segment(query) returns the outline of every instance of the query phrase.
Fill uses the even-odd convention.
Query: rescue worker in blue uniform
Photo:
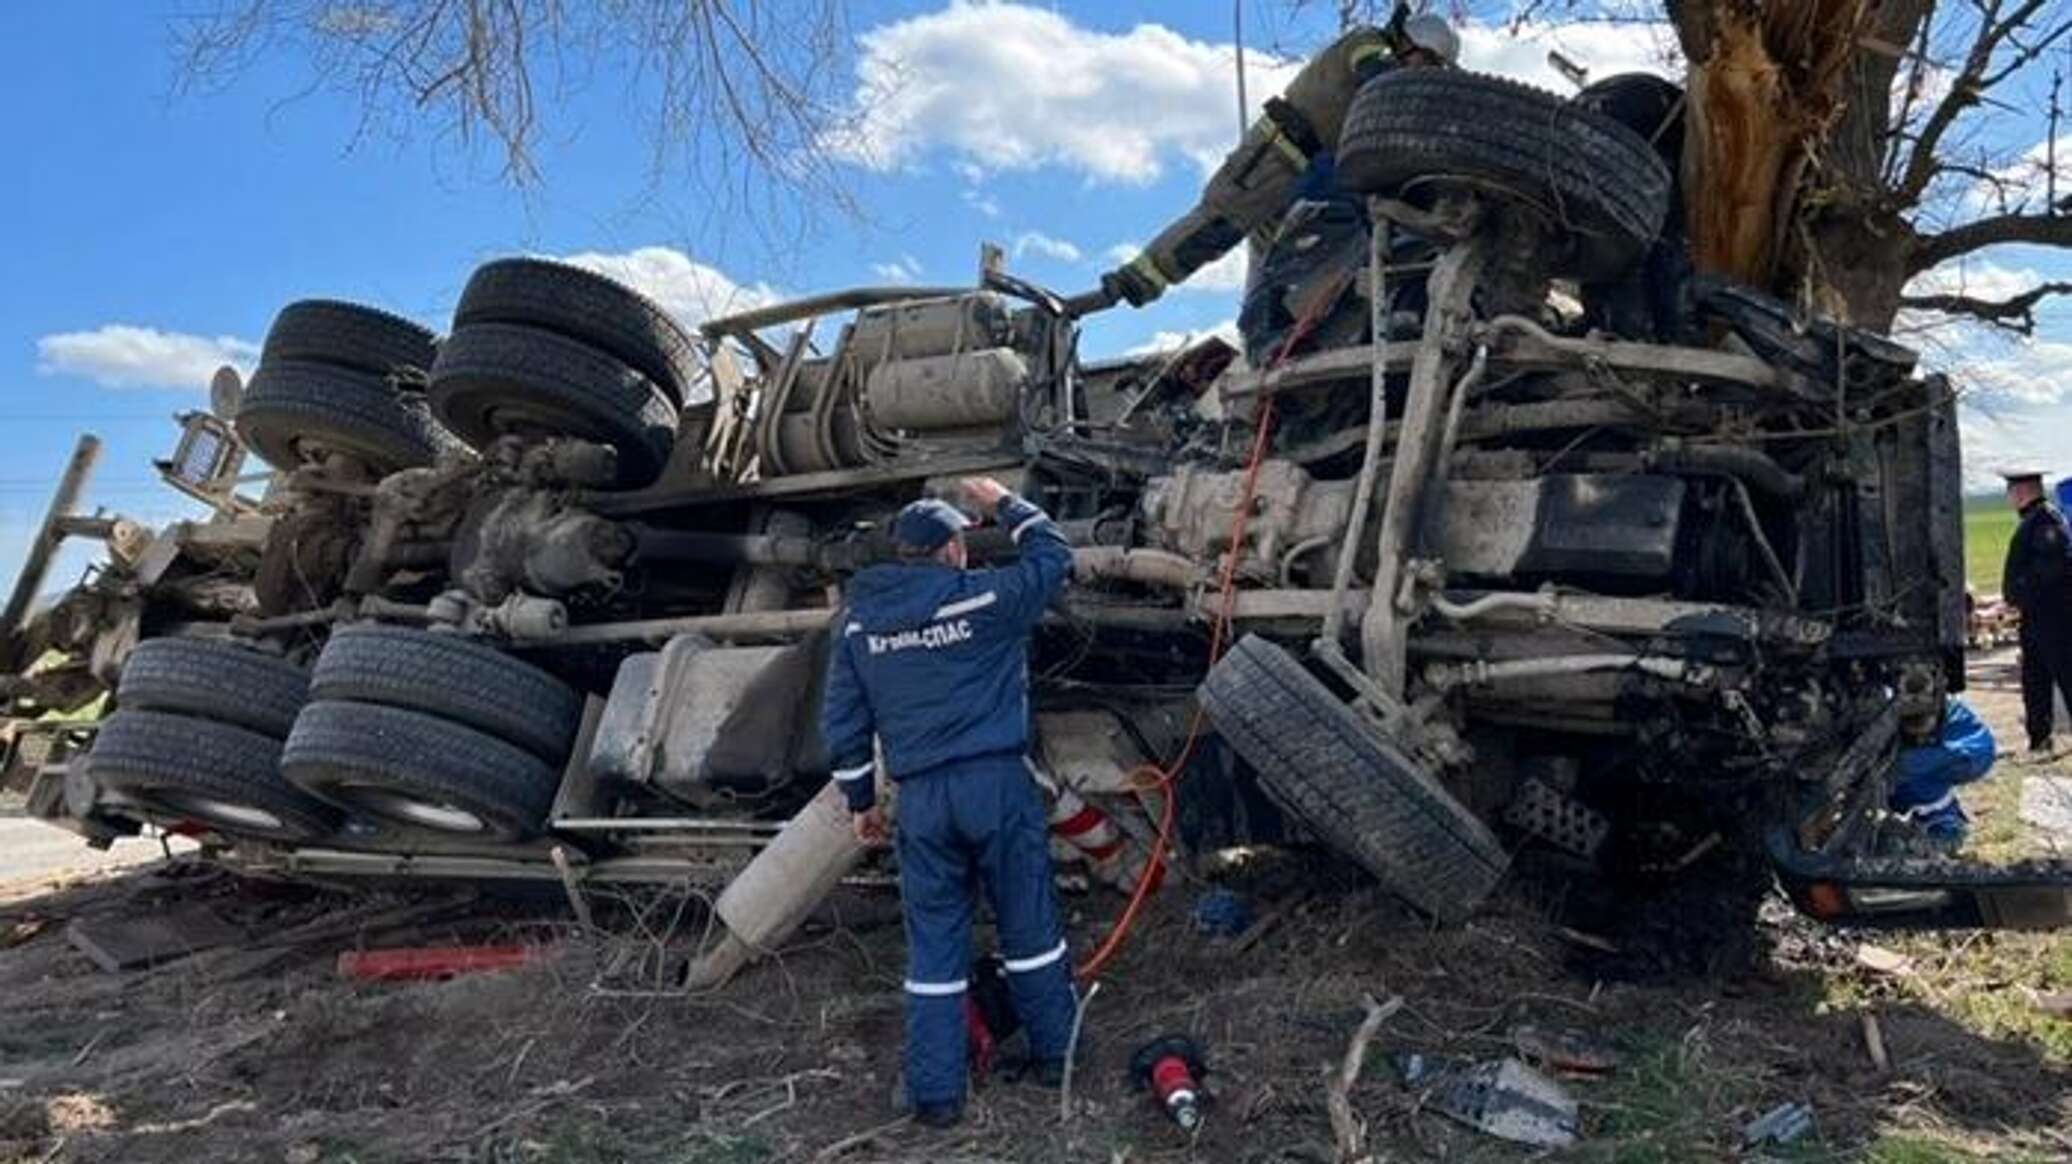
[[[906,1089],[917,1121],[943,1127],[961,1118],[967,1075],[965,1005],[971,956],[972,884],[984,886],[997,920],[1000,951],[1040,1081],[1053,1084],[1061,1077],[1076,1006],[1061,915],[1054,896],[1044,806],[1028,765],[1030,709],[1027,658],[1030,633],[1071,572],[1071,551],[1061,531],[1041,509],[987,478],[963,481],[966,505],[1007,529],[1020,554],[1015,564],[997,569],[967,570],[963,514],[944,501],[923,499],[900,510],[891,529],[901,562],[867,568],[853,577],[830,652],[822,725],[834,777],[846,795],[860,840],[879,844],[888,826],[875,798],[873,738],[899,791],[897,849],[908,946],[906,993]]]
[[[1902,718],[1903,745],[1897,759],[1888,806],[1895,815],[1910,823],[1915,844],[1907,847],[1939,854],[1955,854],[1965,839],[1969,819],[1958,802],[1955,787],[1983,778],[1995,762],[1996,742],[1989,728],[1961,698],[1946,697],[1940,710],[1932,706]]]

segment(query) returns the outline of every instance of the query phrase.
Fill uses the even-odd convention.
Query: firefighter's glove
[[[1101,279],[1102,290],[1110,295],[1126,301],[1134,307],[1141,307],[1159,298],[1163,290],[1163,283],[1154,279],[1141,270],[1139,263],[1133,263],[1105,273]]]

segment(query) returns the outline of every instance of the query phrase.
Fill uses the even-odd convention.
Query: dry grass
[[[1240,958],[1190,929],[1184,882],[1157,900],[1087,1014],[1089,1061],[1075,1082],[1072,1119],[1061,1124],[1056,1094],[1002,1082],[976,1093],[963,1128],[941,1135],[890,1122],[900,1028],[901,935],[887,897],[845,899],[775,960],[720,991],[689,997],[667,986],[707,923],[696,895],[656,894],[597,901],[601,933],[578,932],[557,893],[531,904],[493,904],[418,932],[363,939],[379,945],[522,939],[555,942],[557,956],[521,971],[439,984],[352,986],[334,975],[335,940],[249,977],[210,957],[119,977],[101,974],[63,942],[62,917],[204,900],[257,933],[276,932],[349,907],[344,897],[201,876],[169,880],[135,872],[25,902],[0,903],[0,932],[30,911],[55,923],[0,956],[0,1163],[255,1161],[329,1164],[437,1161],[692,1164],[811,1161],[836,1144],[838,1164],[933,1161],[1259,1164],[1336,1158],[1324,1087],[1372,998],[1402,997],[1346,1095],[1380,1159],[1506,1161],[1541,1158],[1447,1122],[1396,1080],[1392,1057],[1410,1052],[1479,1058],[1506,1054],[1514,1025],[1580,1026],[1621,1046],[1625,1060],[1609,1079],[1571,1085],[1584,1108],[1584,1142],[1553,1159],[1635,1163],[1742,1159],[1740,1128],[1778,1103],[1809,1103],[1816,1130],[1774,1156],[1798,1161],[2040,1161],[2072,1159],[2072,1026],[2032,1007],[2035,991],[2072,989],[2072,942],[2061,936],[1968,934],[1904,937],[1838,933],[1767,906],[1755,972],[1714,977],[1626,976],[1634,960],[1607,959],[1557,938],[1547,908],[1560,895],[1525,877],[1466,928],[1435,932],[1380,893],[1266,860],[1237,873],[1233,887],[1260,911],[1300,899],[1256,948]],[[1209,1048],[1213,1104],[1202,1136],[1190,1142],[1129,1088],[1126,1062],[1137,1044],[1168,1032],[1189,1032]],[[2018,768],[1968,792],[1982,851],[2010,856],[2034,841],[2013,824]],[[1069,902],[1075,941],[1084,949],[1114,913],[1112,897]],[[1867,940],[1910,958],[1905,974],[1870,971],[1855,956]],[[1876,1015],[1891,1062],[1881,1071],[1865,1050],[1862,1014]],[[1636,916],[1680,909],[1674,898],[1634,904]]]

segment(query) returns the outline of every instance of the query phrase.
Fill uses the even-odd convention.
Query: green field
[[[1964,541],[1967,581],[1972,591],[1978,594],[1999,593],[2007,547],[2016,525],[2017,516],[1997,494],[1988,498],[1966,497],[1964,514]]]

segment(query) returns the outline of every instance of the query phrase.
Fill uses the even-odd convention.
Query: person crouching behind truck
[[[1905,824],[1899,833],[1894,855],[1953,855],[1963,846],[1969,823],[1956,795],[1956,787],[1982,779],[1995,763],[1996,744],[1991,730],[1962,699],[1952,696],[1915,708],[1902,704],[1900,747],[1887,808]]]
[[[901,893],[908,943],[905,1070],[907,1099],[918,1122],[943,1128],[961,1119],[967,1076],[965,1006],[971,957],[972,881],[983,884],[993,907],[1013,1005],[1026,1030],[1038,1080],[1054,1086],[1062,1077],[1076,1005],[1061,915],[1054,896],[1044,805],[1027,763],[1030,718],[1027,657],[1030,634],[1071,571],[1072,555],[1063,534],[1041,509],[989,479],[973,478],[960,483],[967,505],[1007,529],[1020,554],[1014,566],[967,570],[963,514],[942,500],[920,500],[899,511],[891,531],[901,562],[867,568],[852,578],[831,646],[822,724],[834,777],[846,795],[857,835],[866,844],[883,843],[888,823],[875,801],[873,736],[900,791],[897,832]]]

